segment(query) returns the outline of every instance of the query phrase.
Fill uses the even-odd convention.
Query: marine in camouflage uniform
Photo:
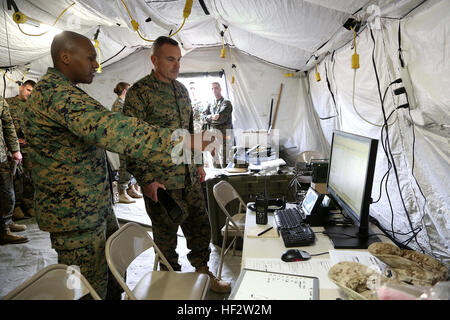
[[[18,236],[10,233],[10,227],[16,225],[12,220],[15,201],[15,197],[13,184],[13,180],[10,163],[8,156],[9,151],[13,154],[20,153],[20,148],[14,125],[9,110],[7,102],[0,96],[0,244],[11,243],[21,243],[29,240],[25,237]]]
[[[187,256],[191,264],[197,268],[207,265],[210,254],[209,246],[211,235],[210,223],[206,210],[200,182],[197,176],[197,167],[194,163],[188,164],[176,164],[172,161],[171,154],[160,154],[153,156],[150,161],[144,162],[127,158],[127,167],[142,187],[156,181],[164,185],[173,198],[187,211],[188,217],[180,224],[169,221],[159,202],[155,202],[144,194],[144,198],[147,212],[152,222],[154,241],[174,269],[180,271],[181,267],[178,261],[178,255],[176,251],[178,226],[180,225],[186,238],[187,246],[190,251]],[[139,80],[128,90],[123,110],[125,115],[133,116],[155,126],[176,129],[184,129],[193,134],[193,115],[188,91],[182,83],[176,80],[167,83],[157,79],[153,69],[151,74]]]
[[[232,112],[233,110],[231,102],[220,95],[220,98],[217,98],[214,103],[208,105],[203,112],[202,119],[205,124],[205,129],[210,130],[216,129],[222,134],[223,142],[222,147],[223,149],[217,154],[215,158],[219,157],[218,159],[214,161],[214,166],[217,167],[226,166],[227,162],[227,153],[230,149],[232,145],[233,138],[227,135],[227,129],[232,129]],[[219,118],[216,120],[212,119],[214,115],[219,115]],[[229,130],[228,135],[231,135]]]
[[[24,213],[25,213],[29,216],[33,216],[34,206],[33,200],[34,192],[33,184],[31,178],[31,162],[28,156],[28,149],[26,143],[20,143],[20,147],[23,158],[22,163],[18,168],[17,172],[14,178],[14,186],[16,198],[16,207],[20,207]],[[22,128],[23,126],[23,116],[27,101],[20,99],[19,95],[6,99],[10,109],[11,116],[13,120],[16,131],[17,137],[26,141]]]
[[[170,151],[175,144],[171,140],[171,130],[152,127],[135,118],[127,117],[120,113],[112,113],[75,85],[61,72],[50,67],[47,72],[36,85],[24,113],[25,127],[25,135],[28,139],[30,158],[32,162],[32,177],[35,189],[35,209],[36,219],[40,229],[49,232],[52,246],[58,252],[58,263],[79,266],[82,273],[101,297],[105,299],[108,281],[107,266],[104,249],[107,238],[118,229],[118,223],[113,211],[110,186],[105,149],[145,161],[149,161]],[[114,290],[108,290],[108,296],[114,295]]]

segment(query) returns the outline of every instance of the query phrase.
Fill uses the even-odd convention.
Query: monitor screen
[[[303,211],[306,214],[304,215],[308,215],[312,214],[312,212],[320,196],[313,188],[309,188],[307,193],[304,199],[301,204]]]
[[[380,240],[370,231],[369,224],[369,208],[372,201],[371,196],[377,151],[378,144],[378,140],[340,131],[334,131],[333,134],[327,180],[327,190],[330,196],[340,207],[342,212],[354,221],[355,226],[330,226],[325,228],[333,243],[335,248],[367,248],[370,243],[375,242]]]
[[[333,141],[328,181],[328,187],[334,190],[335,195],[339,197],[347,206],[351,208],[352,213],[356,215],[358,220],[360,219],[367,177],[367,173],[369,162],[371,143],[371,139],[361,139],[345,135],[335,134]]]

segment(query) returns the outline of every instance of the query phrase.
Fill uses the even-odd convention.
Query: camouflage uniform
[[[8,151],[13,152],[20,151],[18,140],[8,106],[5,100],[0,97],[0,215],[0,232],[6,232],[10,223],[12,222],[12,218],[15,200],[13,182],[11,170],[7,155]]]
[[[120,113],[114,113],[109,111],[79,88],[71,83],[62,73],[51,67],[47,72],[36,85],[27,105],[24,115],[24,132],[28,140],[30,158],[32,162],[32,174],[35,190],[35,209],[36,219],[40,229],[49,232],[52,246],[58,252],[58,262],[69,265],[78,265],[82,273],[101,297],[106,298],[108,278],[104,248],[106,239],[119,227],[113,210],[105,149],[147,161],[158,152],[162,153],[169,152],[175,146],[171,139],[171,130],[154,128],[135,118],[127,117]]]
[[[14,185],[16,200],[16,206],[20,206],[24,212],[25,212],[33,208],[33,204],[34,190],[31,178],[31,162],[28,156],[28,153],[26,145],[20,143],[20,147],[23,159],[22,160],[22,164],[18,166],[18,169],[14,178]],[[14,97],[6,99],[10,109],[11,117],[12,117],[18,138],[26,140],[22,129],[23,127],[23,116],[26,105],[26,101],[21,100],[18,95]]]
[[[222,135],[223,139],[223,148],[220,153],[222,154],[221,160],[223,165],[226,165],[227,161],[227,150],[229,151],[232,145],[233,137],[227,137],[227,129],[232,129],[232,111],[233,109],[230,101],[223,98],[215,101],[214,104],[209,104],[203,112],[202,117],[203,122],[206,124],[205,129],[215,129],[220,131]],[[219,114],[220,116],[218,120],[211,120],[213,114]],[[220,167],[220,166],[215,159],[214,164],[215,167]],[[228,149],[226,148],[228,143]]]
[[[202,112],[203,112],[203,108],[201,102],[193,102],[192,105],[193,113],[193,117],[194,133],[198,133],[202,131],[202,128],[203,122],[201,118]]]
[[[134,180],[132,175],[127,171],[126,166],[126,159],[124,155],[120,153],[119,157],[120,161],[119,174],[119,179],[118,183],[119,187],[120,188],[124,190],[128,189],[128,188],[133,179]],[[113,104],[111,110],[113,112],[122,112],[123,114],[123,108],[124,100],[118,97]]]
[[[127,167],[137,180],[140,185],[144,186],[156,181],[164,185],[171,195],[186,209],[188,216],[180,225],[186,238],[187,246],[191,251],[188,255],[189,262],[195,267],[206,266],[209,259],[210,252],[209,245],[211,234],[209,220],[206,210],[200,182],[197,177],[197,166],[193,164],[175,164],[172,160],[170,155],[164,154],[159,154],[152,157],[151,161],[143,162],[134,160],[127,157]],[[128,90],[124,106],[124,114],[137,117],[153,125],[174,129],[184,129],[193,132],[193,120],[191,104],[188,92],[182,83],[175,80],[170,83],[161,82],[155,77],[154,70],[152,73],[137,82]],[[159,204],[144,195],[147,212],[152,222],[153,233],[155,242],[175,270],[182,270],[178,262],[178,255],[176,251],[178,225],[167,221]]]

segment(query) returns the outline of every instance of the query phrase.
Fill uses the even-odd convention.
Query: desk
[[[289,249],[285,247],[281,237],[275,238],[251,238],[246,236],[249,228],[256,226],[255,212],[248,209],[247,210],[243,245],[241,269],[247,266],[245,264],[247,258],[257,258],[280,259],[282,253]],[[298,247],[298,249],[304,250],[311,254],[323,253],[334,249],[329,237],[321,233],[315,233],[316,237],[315,244],[310,246]],[[324,288],[320,287],[319,296],[321,300],[334,300],[337,298],[345,298],[344,293],[336,286],[334,284],[329,288]],[[268,215],[268,224],[277,227],[272,213]],[[313,257],[309,260],[320,259],[330,259],[329,254],[322,255]],[[374,233],[382,233],[373,223],[370,227]],[[319,232],[325,229],[322,227],[312,227],[313,232]],[[379,236],[383,242],[391,242],[390,239],[384,236]],[[319,285],[325,281],[324,277],[319,277]],[[354,251],[366,251],[368,250],[358,249]],[[308,276],[313,274],[302,274]],[[292,262],[295,263],[303,263],[301,262]]]
[[[294,176],[293,167],[283,167],[282,173],[278,174],[263,175],[258,173],[253,173],[246,175],[232,175],[228,176],[221,174],[219,170],[204,169],[207,171],[206,186],[207,207],[210,220],[212,237],[212,243],[219,246],[222,246],[221,228],[225,225],[225,215],[217,204],[213,194],[213,186],[222,180],[226,180],[233,186],[245,203],[253,201],[256,196],[264,194],[265,183],[267,183],[267,190],[268,196],[272,198],[286,196],[288,185]],[[230,203],[230,211],[238,211],[238,203],[236,199],[236,203]],[[238,241],[237,249],[241,248],[242,244]],[[293,201],[293,198],[288,197],[287,201]]]

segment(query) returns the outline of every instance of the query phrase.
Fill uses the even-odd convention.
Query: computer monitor
[[[329,194],[338,204],[345,215],[354,221],[354,226],[326,226],[325,231],[330,238],[335,248],[355,248],[366,249],[371,243],[381,241],[371,231],[369,227],[369,207],[372,201],[371,196],[378,144],[378,140],[353,134],[335,130],[333,133],[327,180],[327,190]]]

